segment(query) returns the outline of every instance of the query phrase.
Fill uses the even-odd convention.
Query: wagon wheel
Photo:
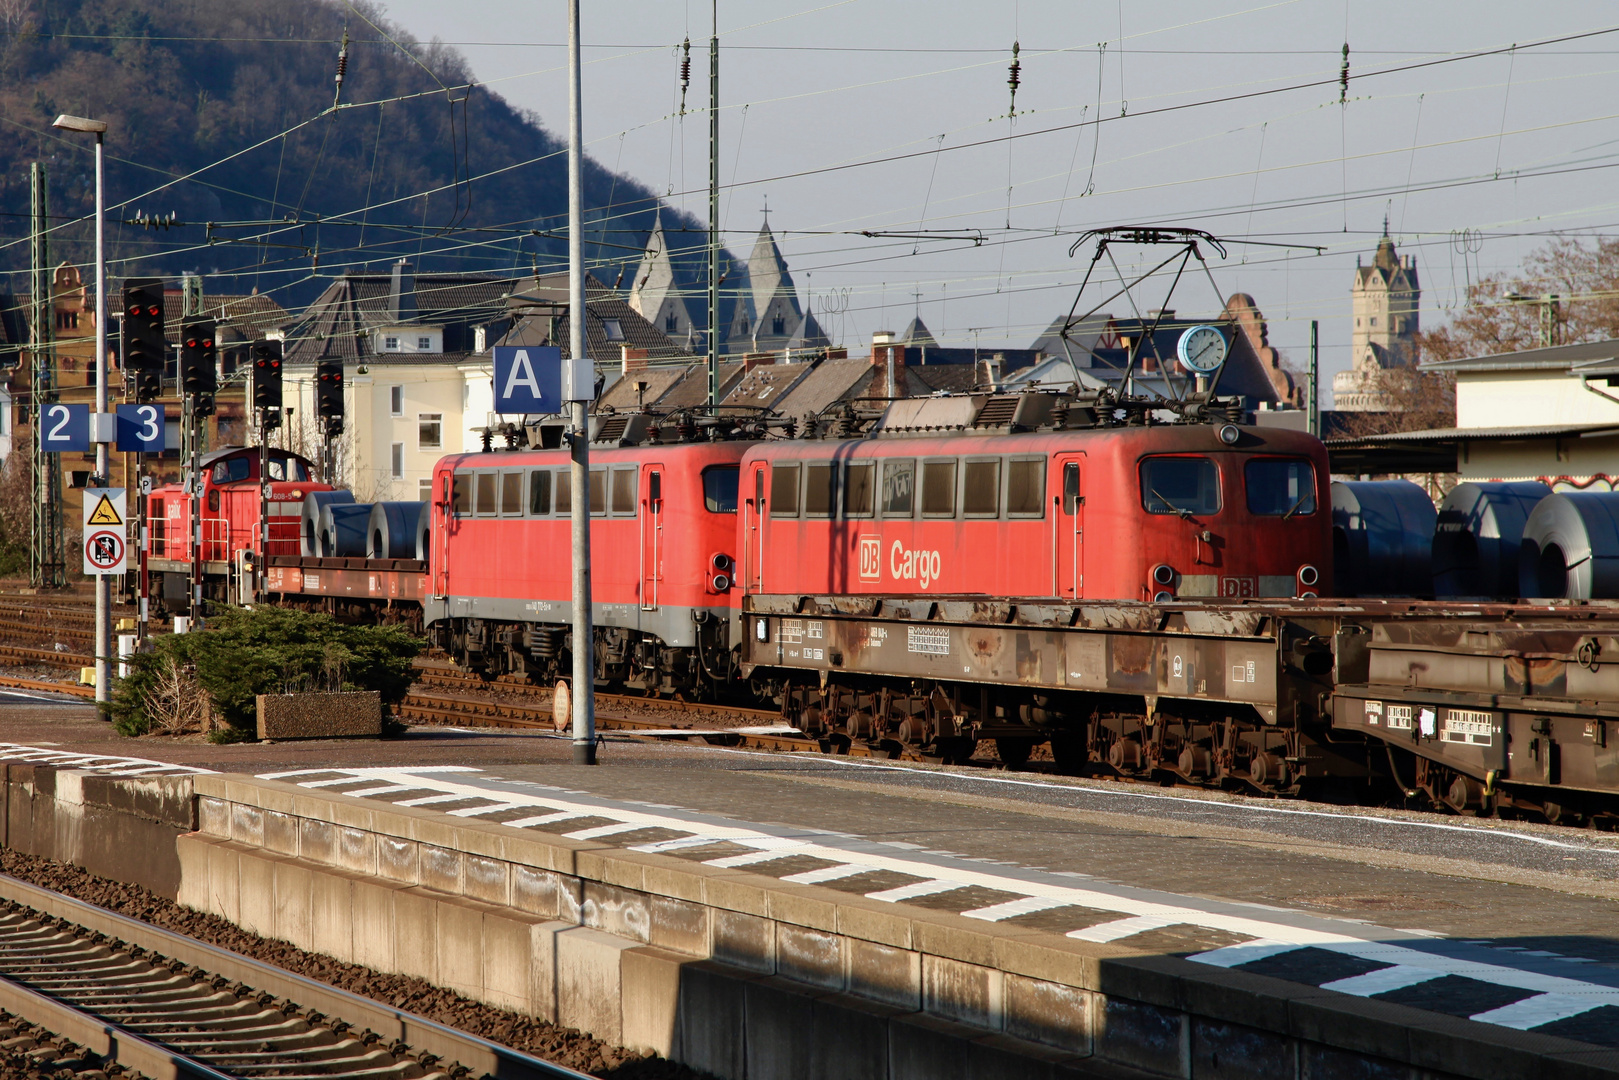
[[[997,737],[995,741],[997,752],[1007,769],[1015,771],[1023,768],[1027,763],[1032,751],[1034,743],[1031,739],[1008,737]]]

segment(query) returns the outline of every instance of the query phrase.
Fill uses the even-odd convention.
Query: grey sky
[[[1510,269],[1552,229],[1609,233],[1619,228],[1619,32],[1533,49],[1528,43],[1619,26],[1617,9],[1600,2],[1253,0],[969,3],[964,0],[853,0],[826,2],[721,2],[722,184],[722,220],[732,250],[746,251],[766,200],[797,284],[813,301],[831,335],[859,349],[877,328],[899,329],[916,309],[945,343],[1024,346],[1070,304],[1088,257],[1067,257],[1075,229],[1146,221],[1196,226],[1224,236],[1326,246],[1328,252],[1237,246],[1212,268],[1221,290],[1251,292],[1270,321],[1272,342],[1302,367],[1311,319],[1320,319],[1325,378],[1348,363],[1350,282],[1356,255],[1371,252],[1386,210],[1402,253],[1416,254],[1424,288],[1424,326],[1441,324],[1472,275]],[[592,153],[705,218],[709,4],[666,0],[584,3],[586,137]],[[560,134],[565,116],[565,5],[559,0],[386,0],[388,14],[422,40],[437,36],[462,50],[480,81]],[[812,235],[809,230],[984,229],[983,246]],[[1516,51],[1351,81],[1345,107],[1336,82],[1347,30],[1352,75],[1518,44]],[[679,41],[691,35],[693,66],[685,120],[678,112]],[[1007,68],[1014,38],[1022,45],[1016,120],[1008,120]],[[1177,293],[1177,309],[1194,312],[1211,304],[1208,286]],[[921,156],[786,179],[775,177],[921,151]],[[1321,80],[1325,85],[1171,109]]]

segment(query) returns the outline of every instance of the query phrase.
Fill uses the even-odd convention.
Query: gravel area
[[[108,1064],[97,1055],[26,1020],[0,1010],[0,1080],[106,1080],[110,1077],[134,1078],[141,1074],[125,1070],[116,1063]]]
[[[75,866],[0,848],[0,869],[14,877],[340,988],[394,1006],[527,1053],[609,1080],[703,1080],[708,1075],[663,1059],[612,1046],[579,1031],[479,1003],[416,978],[382,973],[248,933],[220,917],[188,910],[141,887],[94,876]],[[0,1039],[0,1078],[51,1076],[53,1071],[12,1071],[6,1042]]]

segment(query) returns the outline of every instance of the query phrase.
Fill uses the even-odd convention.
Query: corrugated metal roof
[[[1468,373],[1555,370],[1569,370],[1580,362],[1609,360],[1619,357],[1619,340],[1608,339],[1603,341],[1587,342],[1443,361],[1426,361],[1417,366],[1422,370]]]
[[[1323,440],[1329,448],[1372,444],[1385,445],[1405,443],[1423,443],[1456,440],[1500,440],[1592,435],[1602,433],[1619,433],[1619,424],[1537,425],[1498,427],[1458,427],[1405,432],[1395,432],[1357,438],[1344,438]]]

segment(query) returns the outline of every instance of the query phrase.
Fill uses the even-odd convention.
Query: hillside
[[[106,180],[109,206],[128,200],[129,207],[108,214],[111,275],[206,273],[210,292],[268,291],[289,307],[308,301],[328,275],[365,262],[380,266],[407,254],[425,271],[560,270],[566,262],[566,147],[540,121],[482,88],[456,89],[472,76],[455,50],[414,41],[368,5],[306,0],[0,0],[0,118],[12,137],[0,141],[0,264],[10,292],[26,290],[30,161],[47,162],[51,217],[72,219],[92,210],[93,174],[89,137],[54,133],[49,123],[61,111],[108,120]],[[613,282],[626,263],[632,269],[652,223],[656,197],[643,186],[589,162],[586,169],[588,258],[596,275]],[[53,260],[88,260],[90,228],[71,224],[53,237]],[[341,101],[360,104],[331,114],[338,46],[346,24],[352,42]],[[138,212],[183,223],[160,231],[124,223]],[[665,210],[667,226],[701,225]],[[672,233],[677,247],[700,242],[700,235]]]

